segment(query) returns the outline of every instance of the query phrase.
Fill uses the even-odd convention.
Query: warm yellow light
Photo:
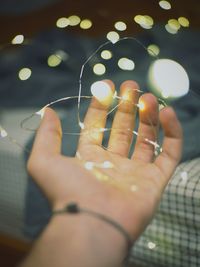
[[[88,19],[83,19],[85,20],[82,20],[80,24],[80,28],[84,29],[88,29],[92,27],[92,21]]]
[[[65,17],[63,17],[59,18],[56,22],[56,26],[59,28],[64,28],[70,25],[70,20],[69,19]]]
[[[161,8],[167,10],[171,9],[171,5],[169,1],[160,1],[159,4]]]
[[[96,97],[98,101],[102,103],[102,104],[106,104],[106,105],[110,103],[113,97],[113,92],[111,88],[108,83],[107,83],[103,81],[98,81],[94,83],[93,83],[91,87],[91,91],[92,95]]]
[[[93,72],[97,75],[102,75],[106,72],[106,68],[102,63],[98,63],[96,64],[95,64],[93,68]]]
[[[183,27],[189,27],[189,20],[187,18],[183,17],[179,17],[178,20],[179,24]]]
[[[11,43],[14,44],[22,44],[24,40],[24,36],[20,34],[21,35],[17,35],[12,39]]]
[[[23,68],[19,71],[18,76],[20,80],[25,80],[29,79],[32,73],[32,72],[30,68]]]
[[[138,24],[142,23],[144,20],[143,16],[141,15],[137,15],[134,17],[134,21]]]
[[[119,34],[118,33],[114,31],[110,31],[109,33],[108,31],[107,38],[107,39],[111,41],[113,44],[117,42],[120,38]]]
[[[69,21],[69,25],[71,26],[75,26],[79,24],[81,20],[79,16],[75,15],[70,16],[68,17]]]
[[[156,56],[159,55],[160,51],[159,47],[157,45],[153,44],[152,44],[148,46],[147,49],[148,53],[152,56]]]
[[[47,63],[49,67],[54,67],[58,66],[61,62],[62,60],[60,56],[55,54],[51,55],[48,57]]]
[[[101,57],[106,60],[108,60],[112,58],[112,52],[108,50],[103,50],[101,53]]]
[[[117,29],[119,31],[124,31],[128,28],[127,27],[126,23],[122,22],[123,21],[120,21],[116,22],[114,26],[116,30]]]
[[[123,70],[128,70],[130,71],[134,69],[135,67],[135,63],[131,60],[127,58],[121,58],[120,60],[119,58],[118,64],[119,68],[121,68]]]
[[[177,98],[187,94],[189,90],[189,78],[185,70],[180,64],[175,61],[168,59],[158,59],[150,66],[148,77],[149,83],[153,91],[155,91],[163,97],[166,98]]]

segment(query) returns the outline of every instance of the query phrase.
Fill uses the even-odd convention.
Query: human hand
[[[178,163],[181,156],[182,136],[182,132],[181,127],[172,108],[168,107],[158,112],[158,106],[156,98],[150,94],[145,94],[139,99],[145,104],[145,109],[139,111],[140,121],[137,140],[132,157],[128,158],[129,151],[132,139],[135,120],[136,106],[138,99],[138,86],[134,81],[126,81],[121,86],[120,95],[128,94],[128,101],[122,99],[114,119],[107,149],[102,148],[102,144],[103,132],[97,130],[105,127],[108,105],[103,105],[93,97],[84,121],[84,128],[81,133],[78,148],[78,153],[82,159],[66,157],[60,154],[62,134],[60,122],[55,112],[47,107],[44,117],[38,130],[31,155],[28,164],[28,170],[38,184],[44,192],[54,208],[63,207],[70,201],[74,201],[86,207],[104,214],[112,218],[120,224],[135,238],[139,236],[149,222],[154,213],[164,188],[168,182]],[[145,140],[146,137],[149,140],[156,141],[156,135],[159,123],[159,119],[164,132],[163,151],[155,159],[154,152],[154,146]],[[94,162],[98,163],[109,162],[112,164],[113,168],[102,168],[94,167],[90,171],[85,168],[86,162]],[[107,82],[113,87],[113,83]]]

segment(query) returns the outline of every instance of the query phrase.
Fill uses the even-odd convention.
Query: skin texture
[[[37,132],[31,155],[28,162],[28,170],[49,200],[53,209],[61,208],[71,201],[79,202],[79,205],[106,215],[122,225],[135,241],[138,238],[152,218],[160,199],[163,191],[175,169],[181,157],[182,139],[182,130],[175,113],[171,107],[166,107],[159,112],[156,98],[150,93],[141,96],[139,102],[144,104],[144,109],[139,111],[140,120],[135,148],[132,155],[128,156],[133,137],[132,131],[135,125],[135,115],[138,110],[136,106],[139,98],[138,85],[133,81],[125,81],[120,87],[120,96],[126,95],[125,100],[119,100],[119,106],[114,118],[107,149],[102,147],[103,132],[96,130],[105,127],[106,117],[110,104],[103,105],[93,97],[84,120],[84,128],[79,139],[78,150],[81,160],[77,157],[71,158],[63,156],[60,152],[61,148],[62,132],[59,118],[52,109],[47,108],[43,119]],[[123,236],[115,230],[101,222],[87,216],[77,216],[65,215],[52,219],[41,237],[36,243],[31,254],[25,261],[23,266],[102,266],[119,266],[126,252],[126,246]],[[164,136],[162,147],[163,151],[156,158],[154,154],[154,146],[145,141],[145,137],[152,141],[156,141],[159,124],[163,128]],[[113,164],[113,168],[104,169],[96,168],[90,171],[83,167],[86,161],[101,163],[107,160]],[[51,250],[56,252],[57,257],[51,255],[48,262],[43,246],[48,243],[47,250],[49,255]],[[77,233],[77,238],[79,245],[74,245],[76,234],[73,235],[73,242],[69,243],[71,233]],[[114,84],[110,81],[106,81],[111,87],[114,92]],[[77,252],[81,255],[79,259],[72,257]],[[96,258],[91,257],[91,248]],[[97,241],[95,247],[91,237]],[[61,229],[65,229],[65,235],[63,235]]]

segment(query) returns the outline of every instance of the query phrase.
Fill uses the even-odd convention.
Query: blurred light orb
[[[103,50],[101,53],[101,57],[106,60],[108,60],[112,58],[112,52],[109,50]]]
[[[32,72],[30,68],[23,68],[19,71],[18,75],[19,79],[24,81],[25,80],[29,79],[31,76]]]
[[[148,46],[147,49],[147,50],[149,54],[150,55],[155,57],[159,55],[160,51],[159,47],[157,45],[153,44],[152,44]]]
[[[171,28],[169,24],[166,24],[165,27],[166,31],[170,33],[171,34],[177,34],[178,32],[178,30],[176,30],[172,28]]]
[[[170,27],[172,29],[176,31],[178,31],[180,29],[180,25],[178,21],[179,20],[174,19],[170,19],[169,21],[168,19],[168,24]]]
[[[107,39],[113,43],[113,44],[117,42],[120,38],[119,34],[118,33],[114,31],[110,31],[109,33],[108,31],[106,38],[107,36]]]
[[[173,60],[169,59],[159,59],[155,61],[154,62],[150,67],[148,75],[148,80],[149,84],[153,91],[157,92],[160,95],[165,98],[177,98],[183,96],[187,94],[189,90],[189,78],[187,73],[183,67],[180,64]]]
[[[97,75],[103,75],[106,71],[106,66],[105,68],[104,64],[100,63],[96,63],[98,64],[95,64],[93,68],[93,72]]]
[[[47,60],[47,63],[49,67],[55,67],[59,65],[62,61],[62,59],[59,55],[53,54],[54,55],[50,55]]]
[[[143,28],[146,29],[151,29],[154,23],[154,21],[152,17],[148,15],[137,15],[134,17],[134,21],[138,24]]]
[[[127,27],[126,23],[122,22],[123,21],[119,21],[117,22],[116,22],[114,26],[116,30],[120,31],[124,31],[128,28]]]
[[[169,1],[160,1],[159,4],[159,6],[163,9],[167,10],[171,9],[171,5]]]
[[[156,248],[156,244],[152,242],[148,242],[147,247],[148,245],[149,250],[150,248],[151,250]]]
[[[69,23],[70,26],[74,26],[78,25],[81,21],[80,17],[76,15],[72,15],[68,17]]]
[[[118,62],[118,65],[120,69],[125,70],[131,71],[132,70],[135,68],[135,63],[131,60],[127,58],[120,58]]]
[[[12,39],[11,43],[14,44],[22,44],[24,41],[24,35],[20,34],[21,35],[17,35]]]
[[[63,17],[59,18],[56,22],[56,26],[59,28],[64,28],[70,25],[70,20],[69,19],[65,17]]]
[[[179,24],[183,27],[189,27],[189,20],[185,17],[179,17],[178,20]]]
[[[57,50],[55,53],[55,55],[64,61],[68,59],[69,56],[65,51],[61,50]]]
[[[87,30],[85,29],[90,29],[92,26],[92,21],[88,19],[83,19],[85,20],[82,20],[80,24],[80,28],[84,29]]]
[[[113,96],[113,92],[109,84],[103,81],[96,81],[98,82],[94,82],[91,86],[91,92],[93,96],[97,98],[97,100],[103,104],[108,104]]]

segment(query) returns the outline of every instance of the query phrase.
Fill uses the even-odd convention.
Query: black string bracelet
[[[133,241],[131,237],[125,229],[119,224],[115,221],[108,217],[100,213],[90,210],[86,208],[79,207],[77,203],[72,202],[68,204],[62,209],[54,210],[52,213],[52,215],[56,215],[65,213],[76,214],[81,213],[85,213],[92,216],[97,218],[111,225],[112,226],[122,234],[126,240],[127,244],[128,252],[123,262],[123,266],[127,266],[129,259],[131,248],[133,244]]]

